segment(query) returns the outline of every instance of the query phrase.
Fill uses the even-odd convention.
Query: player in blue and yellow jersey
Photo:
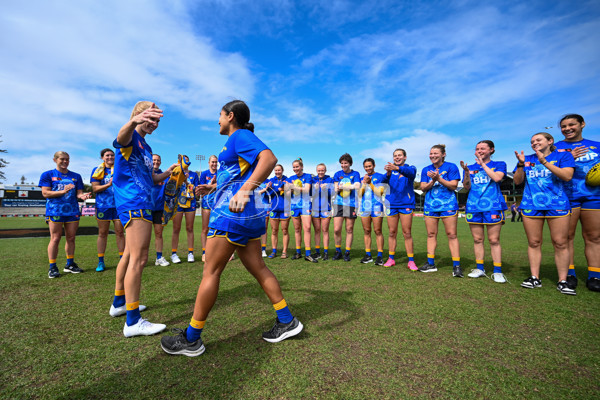
[[[398,223],[400,222],[408,259],[408,268],[413,271],[419,270],[414,260],[414,254],[412,232],[413,213],[415,205],[414,180],[416,176],[416,167],[405,164],[407,157],[405,149],[396,149],[393,153],[393,163],[388,162],[384,168],[387,172],[384,176],[383,183],[387,185],[384,202],[389,234],[388,240],[389,248],[389,257],[383,266],[390,267],[395,265],[395,254],[397,241]]]
[[[282,165],[277,164],[274,169],[275,176],[267,181],[268,188],[271,198],[271,206],[269,214],[269,218],[272,232],[271,237],[272,251],[267,258],[276,258],[277,252],[279,228],[281,227],[282,232],[283,250],[281,256],[283,259],[287,258],[287,251],[290,239],[288,229],[289,227],[291,208],[286,209],[285,198],[285,185],[288,179],[283,173],[284,169]]]
[[[98,261],[97,272],[101,272],[105,270],[104,254],[106,249],[107,239],[111,220],[114,224],[117,247],[120,258],[123,254],[125,245],[124,229],[118,217],[117,211],[114,198],[114,192],[112,184],[115,155],[112,149],[106,148],[100,152],[103,162],[97,167],[92,170],[90,181],[92,186],[92,190],[96,195],[96,217],[98,224],[98,237],[97,241]]]
[[[523,223],[528,242],[528,254],[531,276],[520,285],[525,288],[534,288],[541,287],[540,272],[542,253],[541,249],[544,221],[547,221],[555,253],[555,260],[559,280],[556,288],[563,294],[576,295],[575,289],[566,282],[569,266],[568,235],[571,211],[568,197],[566,191],[566,182],[570,181],[574,173],[575,163],[572,155],[568,152],[558,152],[554,144],[554,138],[548,133],[542,132],[533,135],[531,139],[531,146],[535,153],[525,156],[523,150],[519,153],[515,151],[518,162],[514,170],[514,183],[518,185],[525,182],[525,187],[520,207],[523,214]]]
[[[286,198],[290,197],[292,223],[294,224],[296,251],[291,259],[295,260],[301,258],[301,253],[302,235],[304,239],[305,249],[305,260],[314,263],[319,262],[311,255],[311,198],[310,200],[311,185],[313,177],[303,171],[303,162],[300,157],[294,161],[292,165],[295,175],[288,178],[285,188],[287,194]]]
[[[90,198],[90,193],[85,193],[82,179],[80,175],[68,170],[70,159],[69,154],[63,151],[59,151],[54,154],[53,160],[56,164],[56,168],[43,173],[40,178],[39,185],[42,190],[42,194],[46,199],[46,221],[49,227],[50,235],[50,242],[48,246],[49,269],[48,278],[60,277],[56,262],[58,248],[64,227],[66,242],[65,249],[67,261],[63,271],[76,274],[84,271],[74,262],[75,244],[75,238],[79,223],[80,215],[78,200],[85,200]]]
[[[230,257],[236,250],[243,264],[259,283],[272,303],[277,315],[277,321],[270,331],[263,333],[263,339],[270,342],[278,342],[302,332],[303,326],[291,313],[282,294],[280,286],[275,276],[266,266],[261,254],[259,238],[265,232],[264,215],[268,210],[261,209],[263,204],[256,194],[256,188],[265,180],[276,165],[277,160],[271,151],[253,132],[254,126],[250,122],[250,111],[245,103],[237,99],[223,106],[219,117],[220,134],[227,135],[228,139],[219,156],[220,166],[217,177],[217,189],[214,206],[210,221],[210,228],[207,243],[207,255],[191,321],[188,327],[175,336],[164,336],[161,340],[161,345],[164,351],[170,354],[197,356],[205,351],[201,336],[205,321],[216,300],[221,275]]]
[[[216,155],[210,155],[208,162],[208,169],[201,172],[199,180],[197,195],[201,195],[202,231],[201,235],[202,251],[202,262],[205,262],[205,254],[207,235],[209,228],[209,223],[211,210],[214,198],[214,190],[216,187],[216,177],[218,165],[218,159]]]
[[[469,166],[461,160],[460,164],[464,171],[463,178],[463,187],[469,191],[466,206],[466,219],[471,231],[474,241],[474,250],[476,262],[476,267],[467,275],[472,278],[477,278],[486,276],[484,268],[484,244],[486,227],[494,268],[490,279],[499,283],[505,283],[506,279],[501,268],[501,256],[500,233],[505,220],[505,211],[507,207],[500,189],[500,184],[507,171],[506,162],[490,160],[495,150],[495,144],[490,140],[483,140],[476,144],[475,154],[476,162]]]
[[[435,252],[437,245],[437,238],[439,219],[442,219],[447,237],[453,264],[453,276],[463,278],[463,273],[460,264],[460,252],[457,234],[458,204],[455,192],[460,178],[460,174],[458,168],[455,164],[445,161],[446,154],[445,145],[439,144],[431,147],[429,157],[432,163],[421,171],[421,190],[426,193],[425,197],[424,208],[425,223],[427,231],[427,262],[418,269],[422,272],[434,272],[438,270],[435,264]]]
[[[125,252],[118,265],[116,272],[115,295],[109,313],[113,317],[127,315],[122,334],[126,337],[155,334],[167,328],[164,324],[154,324],[142,318],[139,312],[146,308],[139,304],[142,272],[147,262],[152,226],[152,211],[154,207],[153,194],[153,185],[166,179],[178,164],[171,165],[167,171],[157,175],[153,173],[152,150],[144,138],[157,128],[162,112],[150,101],[141,101],[136,104],[129,120],[120,130],[112,145],[117,149],[114,168],[113,185],[118,214],[126,232],[126,243]]]
[[[269,180],[265,180],[258,188],[258,193],[260,194],[265,207],[266,207],[269,212],[265,215],[265,233],[261,237],[261,244],[262,256],[263,258],[268,256],[266,252],[267,240],[268,230],[269,226],[271,203],[271,195],[270,188],[271,184]]]
[[[555,144],[559,152],[570,152],[575,160],[575,171],[567,191],[569,198],[572,212],[570,221],[569,238],[570,263],[567,282],[574,288],[578,285],[574,267],[574,238],[578,222],[581,221],[582,232],[585,248],[585,254],[588,265],[588,278],[585,284],[589,290],[600,292],[600,186],[589,186],[585,180],[587,172],[594,166],[600,162],[600,142],[583,138],[582,131],[585,126],[585,122],[582,116],[577,114],[569,114],[562,117],[559,124],[565,139]]]
[[[181,191],[178,197],[178,206],[176,214],[173,217],[173,229],[171,247],[171,259],[174,264],[181,263],[181,261],[177,254],[177,250],[179,242],[179,236],[184,215],[185,215],[187,244],[188,250],[187,260],[189,264],[195,261],[194,253],[194,224],[197,202],[195,192],[196,187],[201,183],[198,174],[193,171],[188,171],[186,174],[186,182],[182,184]]]
[[[368,158],[363,161],[363,167],[366,172],[361,181],[361,185],[359,191],[359,214],[362,223],[364,235],[365,255],[360,262],[364,264],[373,262],[371,251],[372,238],[371,237],[371,225],[376,234],[377,255],[375,265],[383,265],[383,253],[384,239],[382,231],[383,216],[384,214],[382,198],[385,188],[382,184],[385,175],[375,172],[375,162],[372,158]]]
[[[155,263],[156,266],[168,266],[171,264],[163,257],[163,233],[164,229],[163,220],[163,214],[165,205],[164,202],[164,196],[165,186],[168,179],[156,182],[153,186],[152,191],[152,197],[154,206],[152,210],[152,220],[154,229],[156,258]],[[161,156],[157,154],[153,154],[152,157],[154,175],[158,175],[162,174],[162,170],[160,168],[161,162],[162,164]]]
[[[341,247],[342,241],[342,231],[344,220],[346,223],[346,247],[342,260],[350,262],[350,254],[353,238],[353,230],[356,217],[357,219],[356,206],[356,202],[357,192],[361,184],[361,178],[359,173],[351,169],[353,162],[352,158],[347,152],[338,159],[342,170],[335,173],[333,178],[334,182],[334,190],[336,194],[334,202],[334,208],[333,212],[334,222],[334,240],[336,251],[333,260],[337,260],[342,259]]]
[[[332,212],[331,209],[331,202],[334,189],[333,180],[330,176],[326,175],[326,168],[325,164],[321,163],[316,166],[316,176],[313,177],[312,186],[312,196],[311,203],[312,223],[315,230],[315,251],[312,258],[319,259],[328,260],[329,230]],[[323,239],[323,256],[320,255],[321,245],[321,234]]]

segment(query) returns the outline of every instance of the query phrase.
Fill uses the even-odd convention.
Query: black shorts
[[[152,213],[152,218],[153,224],[162,224],[163,212],[163,210],[153,210]]]
[[[334,219],[336,217],[341,217],[355,219],[357,218],[356,209],[355,207],[351,206],[334,205],[333,215]]]

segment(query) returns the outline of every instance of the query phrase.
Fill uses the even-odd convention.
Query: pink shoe
[[[418,269],[417,265],[416,264],[414,261],[409,261],[408,264],[408,268],[412,271],[417,271]]]
[[[395,266],[396,264],[394,259],[389,258],[385,264],[384,263],[384,267],[388,267]]]

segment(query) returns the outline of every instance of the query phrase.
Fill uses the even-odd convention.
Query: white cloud
[[[185,4],[180,2],[164,4],[157,2],[126,1],[62,3],[35,1],[26,3],[10,2],[4,5],[0,21],[0,34],[3,51],[0,69],[0,107],[3,111],[2,135],[11,163],[6,172],[10,177],[18,163],[12,161],[48,149],[52,154],[57,148],[75,149],[98,148],[110,143],[121,125],[127,120],[134,103],[143,99],[154,99],[166,111],[175,110],[187,117],[213,120],[227,96],[252,100],[255,82],[244,56],[238,53],[229,53],[217,50],[209,38],[194,35],[194,25],[185,12]]]

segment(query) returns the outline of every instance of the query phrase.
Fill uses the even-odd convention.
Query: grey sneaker
[[[171,332],[178,333],[174,336],[163,336],[161,339],[161,347],[166,353],[174,355],[184,355],[190,357],[198,356],[204,353],[205,349],[201,338],[193,342],[188,342],[186,334],[187,328],[183,330],[174,327]]]
[[[65,265],[63,272],[76,274],[84,272],[76,263],[74,263],[70,265]]]
[[[464,277],[462,269],[460,266],[454,266],[453,269],[453,277],[457,277],[462,278]]]
[[[277,319],[273,327],[268,331],[263,333],[262,337],[266,341],[273,343],[279,342],[288,338],[294,336],[298,334],[303,330],[303,326],[301,322],[295,317],[294,317],[292,321],[286,324],[282,323]]]
[[[434,265],[427,263],[426,263],[417,269],[421,272],[427,273],[430,272],[437,272],[437,267]]]

